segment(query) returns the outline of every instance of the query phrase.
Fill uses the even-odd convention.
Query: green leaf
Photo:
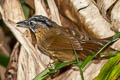
[[[117,65],[117,64],[120,60],[120,53],[119,53],[114,57],[110,58],[107,63],[103,66],[99,74],[94,80],[114,80],[110,78],[112,77],[112,76],[116,74],[117,74],[116,76],[120,75],[120,74],[118,74],[113,72],[115,72],[116,71],[116,67],[117,67],[118,70],[118,66],[120,65],[116,66]],[[120,71],[118,72],[119,73]],[[116,77],[115,76],[115,78],[116,78]]]
[[[85,59],[81,65],[81,68],[84,68],[86,65],[87,64],[95,57],[99,54],[101,53],[99,52],[101,52],[109,45],[118,38],[120,37],[120,32],[117,33],[117,34],[113,36],[112,40],[105,44],[98,52],[93,55],[89,56]]]
[[[80,65],[82,69],[87,65],[85,64],[87,64],[93,59],[95,54],[93,56],[89,56],[83,61],[81,65]]]
[[[119,64],[115,66],[110,75],[108,79],[109,80],[117,80],[117,79],[120,75],[120,62]]]
[[[86,65],[87,64],[95,57],[101,52],[109,45],[113,42],[111,41],[110,41],[104,45],[98,52],[90,56],[89,56],[82,62],[81,67],[82,68],[84,68]]]
[[[75,63],[76,62],[56,62],[54,63],[55,69],[51,68],[53,67],[50,67],[46,69],[35,77],[33,80],[43,80],[50,75],[54,73],[58,70],[59,70],[64,67]]]
[[[48,72],[50,72],[49,68],[46,69],[35,77],[33,80],[42,80],[46,78],[48,76],[49,76]]]
[[[58,70],[64,67],[75,63],[76,62],[72,61],[70,62],[56,62],[55,65],[56,66],[55,69]]]
[[[7,66],[9,62],[9,57],[4,55],[5,54],[0,53],[0,65],[4,66],[2,67],[7,67]]]
[[[112,51],[108,52],[105,52],[100,55],[100,57],[104,58],[108,58],[116,56],[120,51]]]
[[[115,39],[120,38],[120,32],[117,33],[117,34],[113,36],[112,41],[117,40]]]

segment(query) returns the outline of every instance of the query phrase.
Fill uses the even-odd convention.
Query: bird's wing
[[[78,40],[67,38],[61,35],[56,37],[55,37],[53,41],[52,40],[51,44],[46,48],[51,51],[55,51],[62,52],[62,56],[63,55],[65,55],[69,54],[69,58],[70,58],[69,60],[75,60],[75,58],[71,59],[72,58],[74,55],[72,44],[73,44],[74,47],[78,54],[79,58],[79,59],[84,60],[86,57],[87,59],[87,56],[95,53],[102,48],[107,41],[103,40],[94,40],[84,41],[80,43],[79,42]],[[59,56],[57,57],[62,57],[60,55],[61,55],[60,53]],[[57,55],[59,54],[57,53],[53,55]],[[66,56],[64,56],[65,58],[66,60]],[[64,54],[65,53],[67,54]],[[71,55],[71,58],[70,57]]]
[[[68,35],[70,34],[67,35],[67,34],[68,33],[64,34],[63,33],[58,31],[58,33],[57,34],[52,32],[47,33],[49,34],[52,33],[50,34],[54,36],[47,36],[42,45],[46,51],[50,51],[50,52],[49,54],[53,56],[62,61],[67,60],[75,60],[74,52],[73,51],[73,47],[74,47],[78,54],[79,58],[79,59],[83,60],[89,55],[92,53],[98,52],[97,51],[101,48],[102,48],[107,41],[105,40],[84,40],[80,41],[73,36]],[[51,53],[52,50],[54,52],[52,53]]]
[[[62,34],[55,36],[54,37],[50,39],[46,39],[50,42],[49,45],[46,47],[50,50],[73,50],[73,46],[75,49],[76,50],[85,51],[89,53],[98,51],[101,47],[103,47],[106,42],[105,40],[94,40],[80,41],[76,39],[73,37],[69,37]],[[50,41],[51,39],[51,43]]]
[[[73,45],[76,50],[80,50],[82,48],[78,40],[75,39],[71,37],[72,38],[68,37],[67,37],[63,35],[58,35],[56,36],[55,36],[49,39],[47,39],[48,41],[46,42],[49,42],[49,45],[46,47],[50,50],[68,50],[72,49],[72,43]],[[51,42],[50,43],[50,41],[51,41]]]

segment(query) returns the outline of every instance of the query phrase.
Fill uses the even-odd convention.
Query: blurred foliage
[[[2,19],[1,21],[0,19],[0,27],[1,25],[3,32],[4,30],[5,37],[8,42],[9,47],[10,45],[11,50],[11,52],[13,48],[15,43],[16,43],[16,39],[12,33]]]
[[[24,14],[26,19],[28,19],[30,15],[30,10],[29,6],[25,3],[25,0],[20,0],[21,5],[23,9]]]
[[[18,0],[22,3],[25,3],[25,0]]]
[[[7,67],[7,66],[9,62],[9,57],[4,55],[5,54],[0,53],[0,65],[1,65],[5,67]]]
[[[2,19],[0,20],[0,24],[5,32],[9,32],[9,30],[6,26]],[[9,33],[4,33],[7,34]]]
[[[22,5],[24,13],[26,19],[28,19],[30,15],[30,10],[28,6],[24,4]]]

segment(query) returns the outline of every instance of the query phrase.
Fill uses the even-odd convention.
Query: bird
[[[65,62],[66,61],[72,61],[76,60],[75,54],[73,50],[73,48],[74,48],[77,54],[79,59],[81,60],[85,60],[87,57],[87,56],[92,54],[96,52],[104,46],[109,40],[95,39],[90,38],[89,36],[84,36],[83,34],[79,34],[78,36],[78,33],[76,29],[68,27],[64,27],[57,24],[57,23],[46,17],[41,15],[35,15],[37,16],[33,16],[27,20],[25,20],[15,23],[18,25],[20,25],[29,28],[31,32],[35,35],[36,41],[36,43],[40,51],[51,58],[56,60]]]

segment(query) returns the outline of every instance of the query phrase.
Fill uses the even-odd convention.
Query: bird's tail
[[[81,60],[83,60],[87,58],[87,56],[94,54],[99,51],[103,46],[104,48],[104,45],[110,40],[88,40],[90,41],[85,41],[82,43],[81,44],[81,45],[83,49],[81,50],[77,50],[78,55]],[[112,50],[109,46],[105,48],[102,52],[106,52],[113,51],[113,48]]]

